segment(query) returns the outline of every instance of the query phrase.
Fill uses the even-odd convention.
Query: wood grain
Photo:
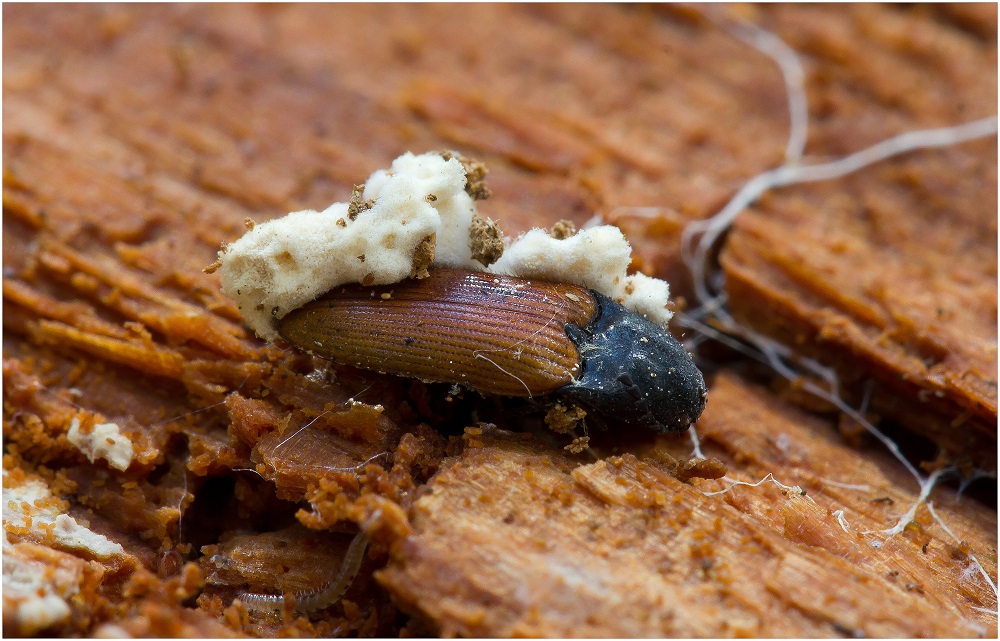
[[[635,248],[634,268],[668,279],[680,308],[692,303],[691,279],[679,249],[683,228],[714,213],[751,177],[783,162],[788,132],[787,90],[778,66],[694,7],[501,5],[4,5],[3,10],[3,396],[5,495],[35,481],[54,493],[47,505],[121,545],[125,554],[105,559],[61,543],[56,532],[5,522],[5,562],[51,578],[54,597],[67,596],[65,616],[39,623],[4,578],[4,632],[63,636],[393,636],[543,634],[835,636],[997,636],[995,479],[978,480],[960,497],[957,477],[936,486],[900,533],[886,534],[914,505],[921,489],[903,466],[841,414],[770,372],[706,342],[699,349],[709,372],[709,404],[698,426],[705,454],[719,459],[730,479],[762,484],[717,494],[728,482],[672,477],[691,457],[690,441],[592,430],[590,453],[570,457],[565,439],[509,406],[448,404],[432,387],[331,364],[255,340],[205,268],[251,217],[259,221],[348,199],[354,185],[401,153],[451,148],[487,163],[493,196],[479,207],[511,234],[568,218],[579,227],[596,215],[621,227]],[[894,158],[841,180],[771,191],[741,215],[718,251],[731,309],[746,324],[835,369],[845,400],[888,431],[923,475],[955,463],[969,479],[996,470],[996,138]],[[993,5],[731,6],[727,15],[761,26],[788,43],[802,64],[810,117],[804,161],[837,158],[904,131],[956,124],[997,113],[997,16]],[[344,541],[360,528],[374,540],[368,560],[346,600],[314,617],[275,618],[249,613],[233,598],[245,584],[276,593],[324,583]],[[112,422],[134,443],[134,461],[124,473],[89,459],[66,438],[75,418],[83,429]],[[482,415],[529,440],[475,425]]]

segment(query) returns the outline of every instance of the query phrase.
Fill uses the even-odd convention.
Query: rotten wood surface
[[[700,351],[709,368],[710,402],[698,429],[706,455],[719,459],[729,479],[761,484],[751,488],[691,475],[689,440],[593,432],[590,451],[574,456],[525,409],[475,397],[446,403],[447,390],[328,364],[254,339],[204,268],[250,217],[259,221],[349,198],[352,186],[402,152],[454,148],[489,165],[492,196],[480,209],[511,233],[568,219],[580,225],[596,214],[623,228],[636,250],[635,267],[667,280],[692,307],[692,281],[678,249],[683,226],[714,214],[747,179],[782,162],[789,128],[786,89],[776,63],[691,8],[604,6],[41,6],[4,6],[3,108],[4,494],[42,483],[54,497],[18,508],[37,522],[60,510],[123,548],[103,554],[70,543],[55,529],[5,520],[4,625],[10,633],[171,635],[299,635],[997,636],[995,480],[979,481],[977,495],[959,497],[955,485],[937,485],[903,532],[888,536],[923,489],[877,441],[860,436],[855,425],[766,371],[708,345]],[[887,429],[914,460],[995,472],[997,411],[996,138],[886,160],[845,179],[771,192],[739,217],[718,253],[733,313],[750,327],[836,369],[845,400]],[[727,14],[771,30],[799,54],[810,108],[806,161],[834,159],[904,131],[957,124],[997,112],[996,8],[988,5],[882,6],[735,7]],[[359,527],[374,540],[361,573],[343,601],[314,617],[252,613],[233,599],[246,589],[283,593],[323,584]],[[135,456],[125,472],[88,459],[66,436],[75,419],[84,427],[114,422],[133,442]],[[69,613],[40,625],[8,588],[7,567],[44,576]],[[475,426],[472,411],[502,428]]]
[[[985,631],[964,616],[975,591],[958,577],[965,567],[957,542],[930,534],[936,530],[927,514],[905,533],[876,548],[864,533],[889,528],[916,497],[915,487],[898,465],[883,459],[860,461],[831,426],[775,400],[763,390],[725,374],[716,379],[713,401],[724,407],[698,423],[708,448],[741,460],[737,477],[752,484],[772,472],[786,485],[738,486],[719,496],[727,484],[718,480],[679,481],[659,463],[665,449],[679,455],[681,448],[663,438],[652,451],[587,463],[509,434],[479,437],[435,476],[410,512],[414,534],[404,540],[379,579],[403,601],[440,625],[443,633],[464,636],[706,637],[761,636],[865,636],[884,637],[973,635]],[[975,503],[948,498],[935,504],[939,517],[960,527],[959,537],[974,548],[989,549],[995,529],[995,514],[984,522]],[[975,607],[990,608],[991,595]],[[942,581],[941,573],[952,573],[953,581]]]

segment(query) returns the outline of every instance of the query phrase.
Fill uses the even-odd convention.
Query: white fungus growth
[[[8,471],[4,470],[5,485],[3,495],[4,545],[11,544],[9,528],[24,528],[47,540],[55,547],[67,550],[81,551],[99,559],[106,559],[127,554],[121,545],[83,526],[72,517],[53,506],[41,507],[51,500],[53,496],[47,485],[41,479],[28,479],[16,486],[14,481],[7,481]]]
[[[52,562],[32,551],[37,541],[46,546],[100,559],[128,556],[121,545],[87,528],[63,512],[45,482],[38,478],[12,479],[5,468],[2,473],[4,484],[2,514],[4,529],[2,542],[3,558],[2,576],[4,617],[29,634],[35,634],[49,627],[66,621],[71,615],[70,603],[84,578],[79,568]]]
[[[72,615],[68,601],[79,592],[79,577],[72,570],[48,566],[42,562],[25,559],[14,554],[5,544],[2,563],[3,569],[4,614],[29,634],[35,634],[49,627],[66,621]]]
[[[434,264],[483,271],[482,265],[471,257],[470,228],[476,211],[474,201],[465,189],[465,168],[457,158],[446,158],[437,152],[418,155],[407,153],[396,159],[389,170],[375,171],[365,184],[363,198],[373,203],[351,220],[348,203],[335,203],[322,212],[308,210],[290,213],[285,217],[256,225],[245,235],[219,252],[222,291],[237,302],[244,319],[259,336],[269,340],[277,337],[275,321],[336,286],[350,283],[391,284],[412,275],[415,251],[430,237],[434,243]],[[631,259],[631,247],[618,228],[600,225],[559,241],[540,229],[529,231],[507,247],[499,261],[485,271],[520,277],[577,284],[597,290],[665,327],[672,316],[666,306],[669,295],[668,283],[639,274],[629,277],[626,272]]]
[[[78,418],[74,417],[66,436],[69,442],[83,452],[92,463],[99,458],[106,459],[111,467],[120,471],[126,471],[134,458],[134,447],[130,439],[120,431],[120,427],[116,423],[95,424],[90,432],[84,433]]]
[[[618,227],[603,225],[583,230],[565,239],[555,239],[542,229],[534,229],[522,235],[508,247],[489,271],[512,276],[570,283],[587,287],[603,294],[665,327],[673,314],[665,307],[669,298],[669,285],[664,281],[640,274],[629,276],[625,273],[631,261],[631,247]]]

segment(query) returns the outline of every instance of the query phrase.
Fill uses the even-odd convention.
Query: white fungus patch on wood
[[[59,508],[58,501],[51,493],[47,485],[41,479],[27,479],[22,484],[8,486],[6,469],[4,473],[3,508],[4,544],[6,545],[27,537],[58,549],[83,553],[89,557],[104,559],[126,555],[124,548],[119,544],[85,527]]]
[[[96,424],[88,431],[81,427],[80,420],[74,416],[67,434],[67,440],[85,454],[91,463],[98,459],[105,459],[111,467],[120,471],[126,471],[134,458],[134,447],[128,436],[122,433],[118,425],[114,423]]]
[[[30,635],[64,622],[70,617],[71,611],[68,601],[79,592],[79,576],[76,570],[58,567],[54,568],[40,560],[24,558],[5,542],[3,558],[3,598],[5,619],[10,615],[12,623],[17,623],[19,628]]]
[[[121,545],[85,527],[63,511],[64,503],[52,494],[45,482],[38,478],[15,479],[3,470],[3,567],[2,576],[4,620],[15,624],[18,629],[33,634],[64,622],[71,616],[71,598],[78,593],[83,577],[82,564],[54,563],[41,551],[50,548],[93,559],[104,560],[129,556]]]

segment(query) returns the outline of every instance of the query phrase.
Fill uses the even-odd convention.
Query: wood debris
[[[708,408],[697,427],[707,461],[693,460],[690,440],[592,429],[576,442],[543,427],[544,410],[326,363],[252,336],[206,266],[253,221],[346,200],[354,184],[404,150],[457,149],[489,165],[491,195],[483,211],[513,234],[531,227],[581,228],[596,214],[624,229],[635,250],[634,268],[669,280],[675,297],[695,301],[678,241],[686,225],[714,214],[747,179],[782,162],[788,131],[787,94],[779,68],[695,7],[420,5],[390,14],[374,6],[16,5],[4,9],[3,415],[5,501],[31,490],[37,497],[5,506],[3,625],[12,635],[157,637],[474,635],[761,636],[997,636],[995,480],[975,483],[959,501],[955,485],[940,484],[918,505],[919,486],[901,464],[825,404],[807,403],[798,388],[708,342],[699,348],[712,370]],[[746,324],[835,369],[845,400],[887,428],[916,463],[994,471],[996,445],[996,138],[895,158],[842,180],[770,192],[740,216],[719,252],[731,309]],[[836,158],[906,130],[947,125],[996,113],[996,7],[990,5],[852,6],[841,10],[805,5],[731,10],[783,39],[803,60],[810,110],[807,158]],[[242,591],[293,592],[324,584],[358,530],[372,541],[359,575],[341,602],[312,616],[251,612],[237,599]],[[511,39],[501,55],[484,49],[499,23]],[[84,440],[98,425],[116,452]],[[470,189],[485,196],[482,166],[472,167]],[[366,47],[340,47],[365,32]]]
[[[863,534],[890,527],[899,512],[870,504],[871,496],[891,494],[904,506],[916,499],[900,466],[882,460],[861,467],[831,426],[772,400],[763,390],[726,376],[713,389],[713,397],[732,411],[708,413],[700,425],[713,451],[742,458],[739,476],[755,479],[772,472],[796,491],[770,483],[713,494],[729,484],[721,480],[680,481],[653,459],[625,455],[583,465],[538,443],[511,439],[505,434],[486,435],[485,443],[446,465],[410,510],[414,534],[399,544],[379,579],[407,609],[439,624],[444,635],[557,637],[788,636],[808,621],[814,635],[913,636],[973,635],[996,624],[989,616],[966,617],[970,607],[988,607],[990,597],[970,600],[974,580],[941,582],[940,576],[960,576],[968,565],[948,555],[954,543],[940,530],[923,552],[931,521],[924,509],[912,534],[891,538]],[[936,508],[982,537],[973,546],[986,553],[996,524],[995,514],[984,514],[952,497],[938,499]],[[833,513],[846,511],[846,530]],[[776,436],[783,436],[784,451],[772,445]]]

